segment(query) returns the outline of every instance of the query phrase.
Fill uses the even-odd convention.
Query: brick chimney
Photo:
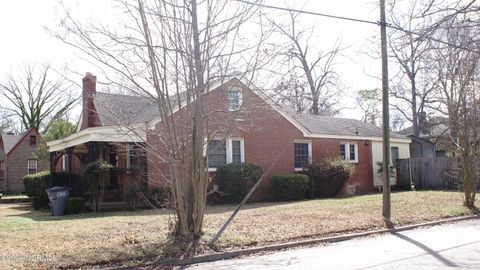
[[[96,92],[96,77],[89,72],[87,72],[85,76],[82,80],[83,85],[83,89],[82,96],[83,96],[82,117],[81,130],[91,127],[100,126],[100,121],[95,108],[93,100],[93,96]]]

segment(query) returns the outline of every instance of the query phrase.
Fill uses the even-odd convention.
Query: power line
[[[306,14],[325,17],[343,20],[345,20],[363,23],[379,25],[381,23],[377,21],[370,21],[366,20],[347,17],[333,15],[315,12],[301,10],[274,6],[262,4],[249,2],[250,1],[240,0],[235,0],[235,1],[266,8],[279,10]]]
[[[235,1],[256,6],[272,9],[285,11],[311,15],[324,17],[355,22],[368,24],[381,25],[382,23],[378,21],[372,21],[354,18],[334,15],[316,12],[288,8],[269,5],[251,2],[243,0],[235,0]],[[468,51],[473,53],[480,54],[480,52],[463,46],[458,45],[429,36],[425,36],[424,34],[419,33],[404,29],[400,27],[394,26],[388,23],[385,23],[386,27],[400,31],[401,31],[407,34],[413,35],[430,40],[459,49]]]

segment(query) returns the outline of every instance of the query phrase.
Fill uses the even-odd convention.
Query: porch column
[[[52,174],[55,170],[56,160],[55,156],[56,158],[56,152],[51,152],[49,153],[50,155],[50,171]]]
[[[66,149],[66,154],[68,165],[68,170],[67,168],[69,175],[69,185],[71,188],[72,176],[72,156],[74,148],[75,147],[70,147]]]

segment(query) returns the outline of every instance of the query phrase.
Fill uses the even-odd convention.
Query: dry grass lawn
[[[76,267],[115,262],[123,262],[136,259],[149,258],[171,252],[168,229],[173,216],[169,210],[151,210],[112,212],[97,214],[87,213],[61,217],[51,217],[47,211],[34,211],[26,204],[0,204],[0,269],[17,268],[40,269],[63,267]],[[383,228],[381,213],[382,198],[380,194],[346,198],[315,200],[286,203],[261,203],[249,204],[239,214],[219,242],[219,247],[224,250],[243,246],[262,245],[301,239]],[[457,192],[418,191],[416,192],[401,192],[392,194],[392,216],[396,225],[403,225],[469,214],[473,211],[462,207],[462,194]],[[209,206],[205,220],[205,239],[209,239],[233,211],[234,206]],[[47,255],[51,262],[40,262],[30,255]],[[10,256],[24,256],[15,258]]]

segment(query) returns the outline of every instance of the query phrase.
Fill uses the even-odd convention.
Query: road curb
[[[200,255],[182,259],[169,259],[158,261],[152,261],[133,267],[116,267],[102,268],[102,270],[120,270],[134,269],[138,267],[152,267],[165,265],[182,266],[207,262],[229,259],[236,257],[243,256],[266,251],[273,251],[296,247],[302,246],[306,246],[324,243],[333,243],[379,234],[392,233],[410,230],[418,228],[438,225],[448,223],[476,219],[480,218],[479,214],[473,214],[473,215],[451,218],[428,222],[417,224],[408,225],[390,229],[384,229],[336,236],[303,240],[277,244],[230,251],[216,253],[204,255]]]

